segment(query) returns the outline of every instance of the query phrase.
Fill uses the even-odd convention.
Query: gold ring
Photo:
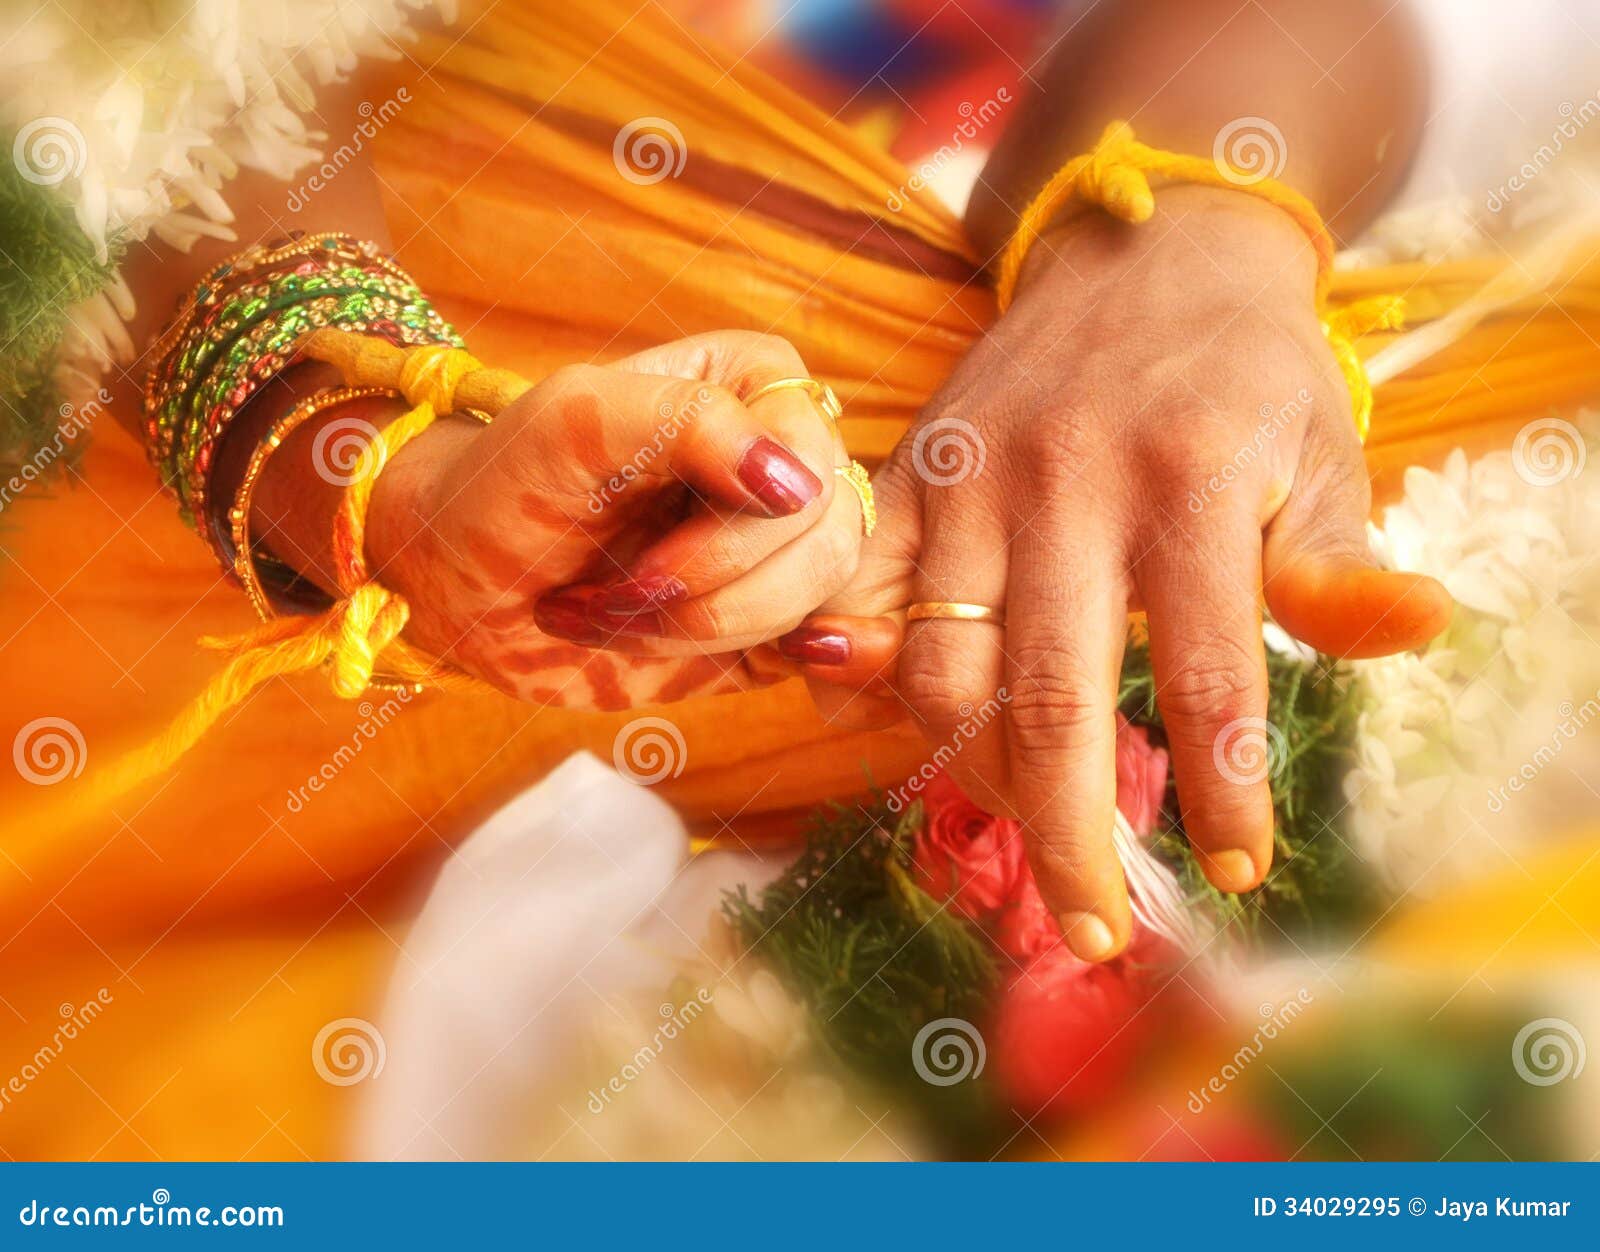
[[[834,473],[844,480],[855,492],[859,499],[861,507],[863,534],[868,537],[872,535],[877,523],[877,512],[869,473],[860,462],[852,460],[849,465],[835,467]]]
[[[967,621],[988,622],[1002,626],[1005,619],[1001,610],[978,604],[938,601],[913,603],[907,610],[907,622],[934,619],[947,619]]]
[[[776,380],[763,385],[745,399],[744,403],[749,406],[758,400],[781,390],[796,389],[805,391],[819,407],[826,418],[836,423],[842,415],[842,406],[836,395],[828,384],[809,377],[794,377]]]

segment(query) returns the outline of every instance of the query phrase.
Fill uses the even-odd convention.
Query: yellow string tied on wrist
[[[1119,120],[1106,126],[1093,149],[1063,164],[1020,214],[1017,226],[996,264],[996,301],[1001,313],[1009,307],[1030,249],[1064,206],[1075,200],[1094,205],[1133,225],[1148,221],[1155,211],[1151,176],[1173,183],[1197,184],[1250,194],[1284,211],[1303,229],[1317,258],[1316,298],[1328,341],[1351,394],[1353,416],[1360,438],[1366,440],[1373,404],[1372,390],[1353,341],[1372,330],[1398,328],[1403,318],[1403,300],[1397,296],[1376,297],[1330,313],[1323,308],[1334,255],[1333,241],[1311,200],[1278,180],[1239,170],[1219,160],[1153,148],[1138,142],[1129,123]]]
[[[237,637],[201,639],[202,645],[229,656],[225,666],[163,732],[89,781],[72,805],[87,812],[174,765],[223,716],[269,679],[327,666],[332,689],[340,698],[356,699],[378,680],[374,674],[380,660],[405,684],[419,690],[423,682],[453,690],[490,691],[490,686],[424,656],[398,638],[411,616],[406,600],[370,578],[364,550],[366,517],[377,478],[391,458],[442,415],[456,410],[459,384],[481,370],[500,383],[481,412],[496,412],[511,395],[530,385],[501,371],[487,371],[469,353],[443,345],[381,351],[364,344],[339,344],[318,336],[330,333],[339,341],[362,338],[342,332],[317,332],[305,344],[306,355],[340,364],[351,384],[368,383],[396,388],[413,408],[381,430],[364,449],[335,518],[333,544],[340,598],[321,615],[276,617]],[[507,378],[521,385],[507,389]]]

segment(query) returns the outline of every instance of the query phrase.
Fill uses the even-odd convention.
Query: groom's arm
[[[1417,149],[1426,114],[1427,74],[1421,34],[1407,5],[1390,0],[1125,0],[1097,5],[1063,22],[1024,82],[1024,94],[976,189],[968,211],[968,227],[987,257],[1002,249],[1023,206],[1063,162],[1090,147],[1106,121],[1128,119],[1143,143],[1187,153],[1209,154],[1226,127],[1249,118],[1267,124],[1272,163],[1283,160],[1279,177],[1311,198],[1337,234],[1348,236],[1361,228],[1396,192]]]

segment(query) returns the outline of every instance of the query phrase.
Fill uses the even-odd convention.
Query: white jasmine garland
[[[409,12],[434,7],[450,20],[454,0],[209,0],[167,4],[138,0],[59,0],[35,8],[0,47],[0,128],[15,138],[10,156],[26,179],[64,194],[100,260],[106,259],[109,240],[136,242],[153,236],[184,250],[201,237],[234,238],[223,186],[241,167],[262,170],[286,181],[319,157],[324,135],[304,116],[314,104],[315,87],[344,79],[364,55],[397,59]],[[118,276],[104,291],[73,309],[61,354],[61,380],[69,397],[90,391],[103,369],[134,354],[123,323],[134,311],[132,295]]]
[[[1396,888],[1409,889],[1504,866],[1592,797],[1585,782],[1600,752],[1600,630],[1600,563],[1593,539],[1600,530],[1600,466],[1599,421],[1585,413],[1574,424],[1545,422],[1566,449],[1562,462],[1539,463],[1534,445],[1540,423],[1529,423],[1515,450],[1490,453],[1472,461],[1457,449],[1437,472],[1415,467],[1406,472],[1404,499],[1386,510],[1373,545],[1388,565],[1438,577],[1459,604],[1450,629],[1420,652],[1355,663],[1350,667],[1363,697],[1355,744],[1356,764],[1346,781],[1350,830],[1360,853]]]

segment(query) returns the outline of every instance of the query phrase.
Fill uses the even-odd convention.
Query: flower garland
[[[434,7],[450,20],[454,0],[286,0],[254,5],[238,0],[201,0],[193,5],[163,6],[127,0],[67,0],[35,8],[0,47],[0,132],[9,138],[9,158],[0,177],[0,214],[10,254],[0,262],[0,356],[0,394],[20,416],[7,415],[0,453],[13,462],[27,458],[63,397],[76,405],[94,391],[103,370],[134,355],[124,322],[135,311],[132,295],[115,270],[123,248],[152,235],[181,250],[203,237],[234,239],[222,186],[241,168],[259,169],[286,180],[318,157],[323,134],[310,128],[304,116],[314,105],[315,86],[345,79],[361,57],[397,58],[410,12]]]

